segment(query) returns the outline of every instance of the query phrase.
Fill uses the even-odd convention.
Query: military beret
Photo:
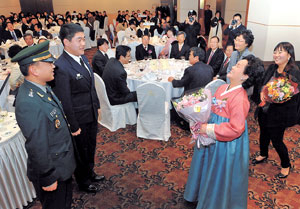
[[[55,58],[50,54],[49,49],[49,43],[50,43],[47,39],[47,41],[41,43],[34,46],[28,47],[18,53],[18,54],[13,57],[11,61],[14,62],[18,62],[20,66],[29,64],[40,61],[47,62],[54,62],[55,60]]]

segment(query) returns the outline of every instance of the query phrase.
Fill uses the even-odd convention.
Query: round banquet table
[[[10,209],[17,208],[21,209],[25,206],[27,206],[28,202],[32,202],[34,197],[36,197],[36,193],[32,184],[28,179],[26,174],[27,166],[27,155],[24,144],[25,144],[25,139],[20,130],[17,124],[14,113],[8,112],[7,116],[5,116],[4,121],[0,123],[0,190],[0,209]]]
[[[52,55],[57,58],[58,57],[62,54],[63,50],[63,46],[59,38],[55,38],[55,39],[50,40],[50,43],[49,50]],[[4,44],[0,45],[0,50],[1,54],[5,56],[6,60],[8,57],[9,59],[8,52],[9,49],[12,45],[17,44],[22,47],[26,46],[26,44],[23,38],[20,39],[20,40],[16,42],[11,40],[9,40]],[[39,41],[36,39],[34,39],[34,43],[36,43]]]
[[[9,83],[8,81],[5,85],[4,89],[0,96],[0,107],[3,111],[3,109],[7,110],[7,96],[9,95],[10,85],[9,87]],[[2,78],[1,76],[0,81],[0,88],[1,88],[3,84],[4,86],[5,77]]]
[[[169,101],[175,97],[180,97],[185,89],[183,88],[174,88],[171,82],[168,82],[168,77],[172,76],[176,79],[181,79],[184,73],[184,70],[190,65],[188,61],[183,60],[167,59],[155,59],[153,60],[149,60],[135,61],[125,65],[124,66],[127,73],[127,82],[128,86],[131,91],[135,91],[138,86],[146,82],[155,82],[162,86],[165,90],[166,94],[166,100]],[[171,104],[169,108],[172,108]]]
[[[129,39],[125,37],[124,36],[124,41],[121,43],[124,45],[126,45],[130,47],[131,49],[131,58],[134,62],[136,60],[135,55],[136,47],[142,43],[141,38],[135,39]],[[156,57],[158,58],[159,53],[161,52],[165,45],[166,39],[161,39],[158,37],[151,37],[149,43],[155,47]]]

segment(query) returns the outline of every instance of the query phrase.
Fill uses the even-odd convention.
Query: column
[[[295,48],[296,61],[300,61],[300,19],[298,14],[300,6],[300,0],[287,0],[283,1],[279,0],[250,0],[248,15],[248,19],[247,28],[251,30],[254,34],[255,38],[252,49],[252,52],[257,56],[264,61],[272,61],[273,59],[272,55],[274,48],[279,42],[286,41],[291,43]]]

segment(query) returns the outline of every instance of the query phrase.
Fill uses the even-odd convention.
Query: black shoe
[[[99,182],[104,180],[105,178],[105,176],[101,175],[97,175],[95,174],[89,179],[93,182]]]
[[[91,184],[87,186],[79,186],[79,190],[84,191],[88,193],[95,193],[99,191],[99,190],[96,185]]]
[[[252,162],[253,166],[254,165],[262,163],[267,162],[267,157],[263,158],[265,159],[259,160],[253,159]]]
[[[282,178],[280,179],[285,178],[287,178],[289,176],[291,168],[289,166],[289,171],[287,175],[282,174],[281,172],[275,175],[275,178]]]

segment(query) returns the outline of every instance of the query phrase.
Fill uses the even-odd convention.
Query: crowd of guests
[[[109,40],[101,38],[97,40],[97,50],[92,60],[92,69],[84,53],[84,35],[82,27],[72,22],[82,20],[86,26],[93,28],[94,20],[104,21],[106,13],[86,11],[85,15],[67,12],[64,16],[44,13],[35,15],[13,14],[10,18],[4,19],[0,18],[7,28],[12,38],[23,36],[13,29],[13,21],[21,21],[25,25],[29,21],[28,29],[24,26],[25,31],[33,29],[29,36],[26,31],[24,36],[27,46],[21,52],[12,54],[13,60],[19,62],[21,71],[25,78],[24,85],[20,86],[21,91],[16,100],[16,112],[18,123],[27,140],[26,145],[29,161],[36,160],[38,165],[28,164],[30,180],[33,182],[43,206],[58,208],[62,205],[70,207],[70,196],[71,174],[75,171],[75,179],[80,190],[87,192],[95,192],[99,190],[95,182],[102,181],[105,177],[94,173],[94,166],[98,113],[100,106],[93,81],[95,72],[104,80],[110,105],[116,105],[137,101],[136,92],[129,89],[127,85],[127,74],[123,67],[131,60],[131,48],[124,45],[117,46],[115,57],[108,59]],[[183,24],[171,20],[167,13],[162,13],[161,10],[140,12],[118,11],[116,31],[124,30],[127,38],[140,37],[142,43],[136,47],[135,60],[166,58],[166,57],[188,60],[191,66],[185,69],[181,79],[167,78],[174,88],[183,87],[185,92],[205,86],[214,79],[221,79],[226,83],[219,88],[213,96],[212,112],[208,124],[203,124],[196,132],[216,140],[215,144],[208,147],[195,148],[184,196],[187,201],[193,202],[198,201],[198,208],[247,208],[248,171],[249,159],[249,145],[246,119],[250,108],[249,98],[257,104],[267,101],[262,89],[264,85],[277,78],[285,78],[298,85],[300,84],[300,72],[295,62],[295,54],[293,46],[287,42],[280,42],[273,51],[274,63],[265,71],[262,61],[249,50],[254,41],[254,35],[242,23],[242,16],[236,13],[223,33],[229,37],[222,51],[222,28],[225,22],[217,10],[214,19],[207,5],[205,15],[209,20],[205,21],[205,29],[208,40],[200,35],[201,26],[198,21],[196,11],[190,10]],[[299,94],[295,94],[287,101],[279,104],[271,103],[257,108],[260,130],[260,153],[251,163],[256,164],[267,162],[268,154],[268,146],[271,140],[281,160],[281,171],[275,177],[284,179],[289,175],[291,166],[287,148],[283,142],[283,136],[286,128],[299,123]],[[36,61],[44,47],[50,47],[48,42],[35,45],[31,39],[35,36],[44,36],[40,21],[43,17],[47,23],[47,28],[57,25],[61,26],[59,37],[63,43],[64,51],[55,63],[56,69],[53,77],[53,60],[49,51]],[[157,57],[155,47],[148,42],[153,35],[167,36],[167,42]],[[27,123],[32,116],[28,112],[32,112],[43,125],[48,117],[53,127],[44,126],[39,131],[35,124]],[[181,120],[173,110],[173,118],[180,127],[186,129],[188,125]],[[48,149],[55,154],[49,165],[45,161]],[[43,103],[54,101],[55,111]],[[144,27],[145,21],[154,23],[149,29]],[[45,151],[38,156],[41,145]],[[61,142],[61,146],[48,147],[47,144],[58,145]],[[51,112],[46,117],[40,112]],[[31,97],[38,100],[32,105]],[[58,142],[62,134],[65,140]],[[47,136],[45,141],[41,141],[42,136]],[[49,199],[49,191],[54,191]],[[52,151],[53,147],[61,151]],[[75,159],[78,163],[75,170]],[[53,90],[48,90],[49,84]],[[223,195],[217,195],[220,190]],[[65,113],[67,120],[62,117]],[[53,198],[59,199],[56,203]],[[60,157],[60,163],[56,160]],[[66,166],[64,171],[62,165]]]

